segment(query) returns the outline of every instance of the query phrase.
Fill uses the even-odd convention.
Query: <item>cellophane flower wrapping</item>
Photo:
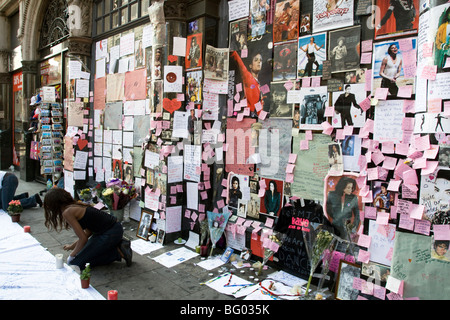
[[[285,234],[275,231],[268,229],[264,229],[262,233],[261,240],[262,245],[264,254],[263,258],[263,262],[260,266],[258,273],[258,275],[261,274],[262,270],[264,266],[267,262],[278,250],[282,245],[284,238]]]
[[[219,240],[223,233],[229,218],[231,214],[231,212],[225,211],[221,213],[217,212],[215,212],[207,211],[208,225],[210,233],[210,238],[212,242],[212,246],[211,253],[215,247],[218,240]]]
[[[311,268],[307,288],[305,295],[307,295],[312,278],[314,272],[321,260],[323,259],[324,255],[330,247],[333,239],[334,239],[333,234],[324,228],[323,225],[319,225],[315,231],[314,228],[309,228],[309,231],[303,231],[303,235],[304,241],[309,259]]]

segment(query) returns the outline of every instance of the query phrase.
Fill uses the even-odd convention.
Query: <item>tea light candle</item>
[[[109,290],[108,293],[108,300],[118,300],[118,291],[116,290]]]
[[[63,254],[57,254],[55,255],[56,261],[56,268],[58,269],[63,268]]]
[[[24,231],[24,232],[29,233],[31,229],[31,227],[29,226],[25,226],[23,227]]]
[[[245,273],[245,270],[241,270],[240,273],[243,274]]]

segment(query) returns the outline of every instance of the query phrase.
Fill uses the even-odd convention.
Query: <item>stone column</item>
[[[30,127],[30,121],[29,123],[30,113],[30,108],[29,106],[31,97],[36,94],[36,81],[38,77],[38,61],[22,61],[22,82],[23,98],[24,96],[23,103],[27,105],[23,110],[27,110],[28,114],[26,116],[27,122],[24,122],[23,126],[25,129]],[[35,178],[37,161],[30,159],[30,145],[32,138],[32,134],[25,131],[25,153],[20,158],[20,176],[21,180],[28,181],[33,181]],[[29,96],[30,98],[24,98]]]

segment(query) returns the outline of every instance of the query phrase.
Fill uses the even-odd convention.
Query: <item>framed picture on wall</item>
[[[339,268],[337,276],[336,285],[335,298],[338,300],[356,300],[359,293],[359,290],[353,288],[353,281],[354,277],[360,278],[361,268],[359,265],[345,261],[346,260],[340,260],[339,264]]]
[[[148,240],[149,236],[149,232],[151,228],[152,220],[153,222],[154,213],[150,211],[144,210],[141,212],[141,216],[136,236],[145,240]]]

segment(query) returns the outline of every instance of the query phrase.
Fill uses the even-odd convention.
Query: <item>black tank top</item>
[[[94,233],[101,233],[107,230],[113,226],[117,221],[115,217],[111,215],[106,212],[99,210],[93,207],[87,207],[84,216],[78,221],[83,229],[88,229]]]

